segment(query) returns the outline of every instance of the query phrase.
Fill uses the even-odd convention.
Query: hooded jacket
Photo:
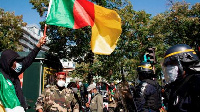
[[[14,85],[16,94],[19,100],[22,107],[26,110],[27,107],[24,96],[23,95],[21,87],[19,78],[17,77],[22,73],[31,65],[38,53],[40,49],[41,48],[39,48],[35,46],[35,47],[26,57],[22,58],[21,59],[19,55],[19,54],[13,51],[8,49],[9,50],[4,50],[1,55],[0,64],[0,71],[3,75],[5,79],[7,79],[11,80]],[[18,59],[17,61],[23,62],[22,63],[22,69],[20,73],[16,73],[11,67],[13,63],[16,59]],[[20,58],[20,60],[19,60],[18,58]]]

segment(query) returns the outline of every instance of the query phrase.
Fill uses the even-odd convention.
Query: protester
[[[41,46],[46,43],[46,39],[45,37],[41,37],[39,41],[33,50],[25,57],[20,57],[18,53],[12,50],[8,49],[3,51],[1,55],[0,64],[0,101],[6,110],[7,111],[11,110],[15,111],[14,110],[22,112],[27,109],[27,105],[25,101],[25,99],[23,95],[20,83],[18,76],[26,70],[32,63],[40,50]]]
[[[114,110],[116,112],[137,112],[136,106],[134,100],[133,101],[133,96],[130,90],[128,82],[126,80],[122,80],[122,81],[118,83],[116,87],[116,91],[114,95],[115,103],[116,101],[116,106]]]
[[[114,98],[114,94],[113,90],[112,93],[110,89],[109,91],[108,89],[106,97],[107,99],[108,105],[107,109],[108,107],[108,111],[113,112],[116,106],[116,103]]]
[[[77,103],[78,101],[79,106],[79,110],[83,109],[82,108],[81,99],[80,92],[77,87],[77,84],[79,83],[71,82],[67,85],[67,88],[71,89],[73,91],[74,95],[74,98],[75,96]]]
[[[116,88],[114,82],[111,82],[110,85],[110,90],[112,95],[114,95]]]
[[[103,112],[103,99],[102,95],[98,92],[95,84],[90,84],[87,89],[88,92],[90,92],[92,98],[91,99],[90,103],[86,103],[86,107],[89,107],[91,112]]]
[[[67,74],[61,74],[57,73],[56,76],[56,85],[50,86],[52,87],[45,88],[45,89],[42,93],[38,98],[36,104],[36,110],[39,112],[71,112],[71,111],[75,112],[79,112],[79,105],[76,99],[72,90],[68,88],[65,87],[66,75]]]
[[[110,91],[112,90],[108,90],[107,92],[107,96],[106,94],[108,102],[109,104],[114,102],[114,94]]]
[[[138,74],[140,82],[136,87],[135,94],[134,94],[136,106],[137,106],[137,111],[140,112],[158,112],[162,105],[161,104],[161,89],[158,83],[154,80],[153,79],[155,75],[154,74],[153,68],[151,64],[148,62],[144,62],[140,63],[137,69]]]
[[[199,110],[200,110],[200,65],[198,56],[197,56],[195,51],[189,46],[184,44],[179,44],[171,47],[166,51],[163,64],[162,63],[162,67],[165,78],[166,83],[165,88],[164,103],[167,108],[167,112],[195,112]]]

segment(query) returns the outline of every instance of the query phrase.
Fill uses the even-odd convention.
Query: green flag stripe
[[[50,5],[49,8],[50,6],[50,11],[49,11],[47,16],[46,23],[50,25],[62,26],[64,27],[73,28],[74,24],[73,10],[74,2],[76,0],[52,0]]]

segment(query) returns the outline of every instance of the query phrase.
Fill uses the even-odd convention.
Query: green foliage
[[[20,46],[18,41],[21,36],[22,38],[22,31],[21,27],[26,25],[26,23],[23,23],[22,18],[24,16],[20,15],[21,16],[15,16],[14,12],[4,12],[4,10],[0,8],[0,51],[3,51],[5,49],[11,49],[17,51],[18,51],[22,50]]]
[[[151,40],[150,40],[153,45],[157,48],[156,51],[156,56],[159,63],[158,62],[156,66],[155,64],[157,76],[161,74],[161,71],[160,62],[162,62],[165,52],[169,47],[174,45],[177,44],[185,44],[190,45],[194,50],[198,46],[200,34],[200,20],[200,9],[199,11],[200,4],[198,3],[197,3],[190,8],[189,9],[189,4],[184,2],[178,2],[172,4],[170,11],[166,11],[165,13],[159,14],[153,17],[150,24],[151,24],[149,30],[150,30]]]
[[[29,0],[29,2],[33,5],[32,9],[36,9],[40,16],[44,16],[44,15],[47,10],[47,6],[48,8],[49,2],[51,0]]]
[[[132,5],[129,1],[125,0],[90,0],[94,3],[117,11],[120,16],[122,20],[122,33],[117,44],[115,51],[110,55],[94,55],[94,58],[90,53],[90,49],[91,27],[86,27],[81,29],[75,30],[62,27],[52,26],[48,26],[47,34],[51,40],[50,47],[50,52],[56,53],[59,58],[65,58],[74,60],[78,63],[75,70],[72,75],[75,76],[80,77],[86,80],[89,74],[100,76],[108,80],[113,80],[122,78],[123,71],[126,71],[125,74],[127,80],[134,81],[137,76],[136,68],[139,63],[143,61],[143,57],[148,47],[156,47],[156,56],[157,62],[155,65],[157,77],[161,75],[161,68],[160,63],[162,60],[167,49],[168,48],[176,44],[184,43],[189,45],[194,48],[200,43],[200,20],[200,3],[197,3],[190,8],[188,3],[182,2],[172,3],[170,10],[152,17],[144,11],[134,11]],[[48,0],[39,1],[37,0],[29,0],[33,4],[33,8],[37,10],[41,16],[45,16],[46,11],[44,7],[48,7]],[[42,30],[44,26],[44,22],[41,22]]]

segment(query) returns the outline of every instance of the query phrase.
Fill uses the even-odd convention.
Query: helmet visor
[[[168,59],[165,59],[162,65],[162,69],[165,79],[166,83],[168,84],[175,81],[178,77],[178,72],[179,68],[178,65],[178,61],[176,59],[172,59],[166,58]]]
[[[177,79],[178,75],[178,66],[173,66],[169,65],[165,67],[165,66],[162,67],[165,79],[165,80],[167,84],[173,82]]]

